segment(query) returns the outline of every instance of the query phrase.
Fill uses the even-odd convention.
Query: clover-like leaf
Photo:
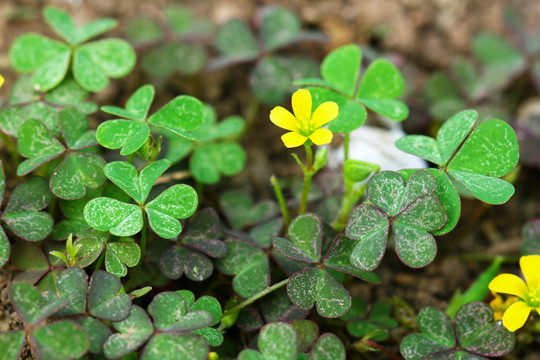
[[[309,320],[297,320],[290,323],[294,327],[297,334],[298,350],[299,353],[304,353],[313,343],[317,338],[319,334],[319,329],[316,323]]]
[[[99,125],[96,135],[98,142],[104,147],[110,149],[117,149],[121,148],[120,155],[130,155],[139,149],[147,140],[150,134],[150,129],[147,124],[140,122],[120,119],[118,120],[109,120]]]
[[[214,318],[212,314],[205,310],[196,310],[190,311],[183,296],[174,292],[162,292],[154,297],[150,306],[151,312],[156,328],[161,331],[174,332],[194,330],[206,327],[214,322]]]
[[[84,209],[84,218],[88,224],[97,230],[104,231],[109,231],[111,234],[119,236],[131,236],[137,234],[143,228],[143,216],[141,208],[133,204],[128,204],[111,198],[99,197],[88,202]]]
[[[25,175],[47,162],[62,154],[65,150],[64,146],[54,137],[44,124],[36,120],[26,120],[19,130],[18,149],[19,153],[23,156],[29,158],[21,163],[17,170],[17,174],[21,176]]]
[[[199,337],[191,335],[185,335],[166,333],[161,333],[152,337],[146,346],[142,355],[141,360],[152,360],[171,359],[173,358],[179,360],[206,360],[209,353],[208,345]]]
[[[249,59],[254,58],[259,52],[256,40],[250,30],[245,23],[238,19],[234,19],[221,26],[218,30],[215,41],[215,45],[220,52],[225,55],[231,57],[239,57]]]
[[[104,172],[108,179],[117,185],[139,204],[143,204],[148,196],[152,187],[157,179],[165,172],[170,165],[170,160],[163,159],[151,163],[145,166],[138,175],[135,167],[127,162],[119,161],[109,163],[104,167]]]
[[[31,324],[35,324],[39,322],[63,308],[68,303],[68,299],[57,297],[58,298],[53,298],[49,301],[45,301],[37,288],[36,288],[30,284],[22,282],[15,282],[10,287],[9,292],[12,303],[14,307],[25,323]]]
[[[387,304],[380,302],[374,304],[368,314],[365,302],[361,297],[353,297],[350,311],[346,314],[342,316],[342,319],[347,321],[347,329],[350,334],[356,337],[361,338],[367,335],[377,333],[371,337],[377,341],[383,341],[387,339],[389,335],[388,330],[397,327],[398,323],[395,319],[391,317],[391,309]]]
[[[308,86],[313,98],[313,103],[315,107],[326,101],[335,101],[340,108],[340,114],[328,126],[331,131],[347,133],[352,131],[361,126],[366,118],[366,107],[373,111],[394,121],[403,121],[408,115],[408,108],[403,102],[396,100],[402,93],[404,89],[404,81],[400,72],[392,63],[383,59],[378,59],[372,62],[362,77],[359,77],[362,56],[361,49],[355,45],[345,45],[333,51],[326,56],[321,65],[321,71],[322,79],[316,78],[306,78],[295,82],[296,85]]]
[[[50,271],[51,266],[41,247],[36,244],[36,243],[24,241],[17,241],[12,245],[10,260],[13,265],[19,270],[24,271],[15,277],[15,281],[22,281],[34,284]]]
[[[485,303],[473,302],[462,306],[456,315],[455,324],[453,324],[444,312],[433,307],[422,309],[418,316],[418,324],[421,334],[411,334],[405,337],[400,346],[401,354],[408,360],[425,359],[430,358],[434,353],[438,356],[450,359],[456,356],[478,358],[502,356],[511,351],[515,343],[515,335],[510,332],[499,322],[493,322],[493,310]]]
[[[52,230],[53,222],[51,215],[47,213],[40,211],[48,205],[52,199],[52,194],[47,183],[43,178],[36,177],[28,180],[17,186],[12,193],[2,216],[3,220],[10,229],[18,236],[26,240],[33,241],[38,241],[42,240],[49,235]]]
[[[317,312],[322,316],[331,318],[341,316],[349,310],[351,303],[351,297],[347,290],[326,271],[323,269],[313,268],[295,273],[290,279],[287,286],[287,291],[292,302],[299,307],[307,310],[311,308],[316,304]]]
[[[265,253],[260,249],[248,243],[238,240],[227,240],[225,243],[227,247],[227,255],[221,259],[217,259],[215,263],[219,270],[223,273],[229,275],[235,275],[233,282],[233,287],[236,293],[243,297],[247,298],[266,288],[270,283],[270,276],[268,259]]]
[[[124,319],[129,315],[131,307],[131,297],[126,294],[120,294],[121,283],[119,279],[115,276],[102,270],[98,270],[91,276],[88,294],[88,308],[92,316],[102,319],[112,321],[120,321]]]
[[[108,78],[117,78],[125,76],[131,71],[135,64],[136,57],[134,51],[128,43],[120,39],[105,39],[82,45],[75,50],[73,56],[73,74],[78,83],[85,89],[89,91],[96,92],[105,88],[109,82]]]
[[[146,118],[151,105],[154,99],[155,93],[155,88],[151,85],[143,85],[132,94],[127,101],[124,109],[114,106],[103,106],[101,109],[105,112],[117,116],[132,120],[145,121]]]
[[[403,178],[397,173],[385,171],[375,175],[368,184],[368,195],[373,205],[361,205],[355,209],[351,215],[346,228],[347,237],[360,241],[352,252],[350,260],[353,265],[361,270],[370,271],[376,268],[384,255],[389,230],[391,229],[397,254],[404,263],[412,267],[424,267],[434,259],[436,252],[436,243],[431,232],[441,229],[447,221],[447,217],[443,207],[438,199],[433,193],[437,184],[432,175],[424,171],[417,171],[412,174],[405,185]]]
[[[247,160],[247,155],[243,148],[236,143],[218,143],[204,146],[194,151],[190,159],[190,169],[194,178],[199,182],[207,184],[215,184],[220,180],[221,174],[232,176],[237,174],[242,171]]]
[[[63,271],[58,278],[57,283],[58,290],[61,296],[69,300],[67,306],[58,312],[56,316],[68,316],[82,314],[85,312],[86,308],[87,297],[88,277],[85,271],[78,267],[72,267]]]
[[[204,121],[204,106],[199,100],[191,96],[183,95],[175,98],[168,103],[162,108],[148,118],[148,123],[152,125],[166,129],[189,139],[197,140],[192,132],[202,125]]]
[[[83,231],[77,234],[77,239],[74,244],[76,246],[81,245],[76,255],[77,261],[77,265],[84,268],[90,265],[96,261],[99,257],[104,249],[110,235],[108,232],[100,231],[92,229],[88,231]]]
[[[199,72],[205,65],[207,58],[204,48],[199,45],[185,42],[169,42],[165,44],[151,49],[142,56],[141,65],[146,72],[153,77],[165,79],[177,72],[181,74],[190,75]]]
[[[307,359],[312,360],[321,360],[328,359],[328,354],[331,354],[332,358],[338,360],[342,360],[346,359],[345,347],[342,342],[338,337],[331,333],[325,333],[320,336],[314,346],[307,358]]]
[[[231,226],[235,229],[239,229],[243,227],[271,217],[279,212],[279,208],[276,203],[268,200],[253,204],[253,199],[246,192],[231,190],[222,194],[220,198],[220,204]]]
[[[261,23],[260,30],[263,43],[265,48],[269,50],[273,50],[288,44],[295,39],[299,35],[301,28],[301,24],[300,20],[295,13],[285,8],[279,7],[266,7],[261,9],[259,14]]]
[[[36,351],[40,359],[48,360],[61,359],[77,359],[84,355],[88,350],[89,342],[87,335],[81,326],[72,321],[63,320],[52,323],[38,329],[30,336],[31,343],[35,345]]]
[[[191,186],[180,184],[169,188],[163,192],[157,197],[146,205],[145,209],[148,216],[149,224],[156,234],[167,239],[171,239],[179,235],[181,231],[181,223],[176,219],[182,219],[190,217],[196,210],[198,203],[198,197],[196,192]]]
[[[11,246],[9,241],[3,229],[0,226],[0,268],[2,268],[9,259],[11,251]],[[2,161],[0,161],[0,205],[3,201],[5,192],[6,181],[5,183],[5,175]]]
[[[25,336],[24,331],[20,330],[19,331],[5,332],[0,333],[0,348],[4,350],[0,357],[1,360],[15,360],[20,358],[20,354],[23,347]]]
[[[112,332],[110,328],[101,321],[93,317],[89,316],[86,316],[78,319],[78,323],[82,326],[89,339],[89,347],[88,352],[95,354],[99,354],[103,352],[103,346],[106,341],[111,335]]]
[[[105,262],[106,270],[110,273],[118,277],[123,277],[127,275],[127,267],[135,267],[139,262],[141,254],[141,251],[138,245],[132,240],[130,241],[125,241],[111,242],[107,244],[106,249]]]
[[[453,178],[461,183],[477,198],[490,204],[500,204],[506,202],[514,193],[514,186],[497,177],[503,176],[513,169],[519,159],[519,152],[515,133],[509,125],[500,120],[488,120],[473,130],[478,114],[470,109],[454,115],[444,123],[437,135],[436,139],[418,135],[407,136],[397,141],[396,146],[402,150],[422,157],[438,165]]]
[[[96,189],[104,183],[105,179],[103,172],[103,168],[106,163],[104,159],[97,155],[75,152],[67,155],[58,166],[53,173],[50,179],[50,186],[53,193],[60,198],[68,200],[73,200],[82,198],[86,193],[88,188]]]
[[[141,307],[134,305],[131,309],[129,316],[125,319],[121,321],[112,323],[114,327],[119,333],[114,334],[107,339],[103,346],[105,356],[108,358],[119,358],[128,354],[133,351],[137,350],[153,333],[153,328],[151,320],[146,313]]]

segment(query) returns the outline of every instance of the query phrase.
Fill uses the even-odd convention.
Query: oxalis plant
[[[303,147],[306,154],[293,154],[304,177],[299,194],[290,198],[283,179],[269,178],[276,199],[259,199],[240,189],[223,190],[213,203],[201,184],[219,185],[224,176],[239,174],[248,160],[241,141],[245,121],[236,115],[219,121],[215,110],[191,95],[177,95],[158,110],[152,109],[155,93],[153,85],[141,85],[121,104],[100,106],[106,118],[93,130],[86,116],[98,110],[98,105],[85,101],[89,93],[104,90],[110,79],[128,75],[135,62],[133,49],[121,39],[94,39],[116,26],[116,20],[102,19],[79,26],[61,9],[46,7],[44,18],[62,41],[28,33],[15,40],[9,53],[14,69],[23,75],[13,85],[9,100],[0,111],[0,127],[8,154],[4,154],[0,176],[1,221],[0,234],[0,266],[8,263],[18,271],[8,290],[10,303],[21,320],[10,332],[0,332],[0,360],[19,359],[24,349],[38,359],[326,359],[343,359],[352,352],[380,351],[393,360],[400,356],[383,344],[399,324],[411,329],[403,339],[399,350],[405,359],[484,359],[509,354],[516,341],[513,331],[523,325],[532,309],[538,310],[537,255],[521,260],[527,283],[505,274],[495,277],[501,261],[491,266],[468,291],[452,300],[451,309],[424,308],[418,313],[397,298],[373,304],[351,292],[353,282],[382,283],[376,271],[388,251],[395,251],[405,266],[426,268],[437,256],[437,236],[451,232],[459,221],[462,196],[473,197],[488,204],[504,204],[514,193],[513,185],[502,178],[518,164],[518,148],[515,133],[506,122],[496,119],[479,120],[475,110],[461,110],[444,122],[434,138],[421,135],[407,135],[395,144],[399,149],[426,159],[433,167],[382,172],[379,165],[348,157],[349,133],[363,125],[369,111],[399,122],[408,117],[408,107],[399,99],[405,84],[397,66],[381,58],[364,67],[361,48],[352,44],[334,50],[321,62],[320,76],[297,81],[295,85],[308,86],[292,94],[292,113],[286,105],[273,108],[264,126],[276,125],[286,130],[281,139],[288,149]],[[313,178],[327,166],[327,148],[337,133],[343,134],[346,157],[339,191],[341,201],[333,210],[317,211],[328,203],[313,200]],[[300,33],[295,18],[288,12],[272,10],[264,13],[260,35],[267,50],[274,50],[293,42]],[[488,287],[492,290],[519,297],[499,322],[493,319],[499,313],[483,302]],[[228,56],[253,60],[262,55],[251,40],[238,50],[220,33],[216,41]],[[235,21],[220,31],[241,32],[252,40],[244,25]],[[283,16],[284,36],[269,20]],[[273,60],[266,56],[257,66]],[[406,310],[411,319],[397,315]]]

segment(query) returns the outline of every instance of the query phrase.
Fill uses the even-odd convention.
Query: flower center
[[[535,308],[540,307],[540,288],[535,288],[537,289],[530,290],[528,294],[529,300],[528,302],[530,306]]]
[[[311,135],[314,131],[313,125],[309,118],[304,118],[299,121],[299,132],[303,135],[307,137]]]

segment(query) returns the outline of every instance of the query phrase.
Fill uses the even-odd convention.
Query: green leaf
[[[23,156],[29,158],[20,164],[17,170],[17,175],[22,176],[27,174],[38,167],[63,153],[65,150],[64,146],[54,137],[44,124],[36,120],[26,120],[19,130],[18,149],[19,153]]]
[[[134,305],[131,309],[129,316],[125,319],[121,321],[113,323],[114,328],[118,331],[107,339],[103,346],[104,355],[108,358],[119,358],[137,350],[152,335],[153,331],[152,323],[146,313],[141,307]]]
[[[45,179],[37,177],[28,180],[17,186],[12,193],[7,205],[2,216],[3,220],[10,229],[18,236],[29,241],[38,241],[42,240],[48,236],[52,230],[53,222],[51,215],[40,211],[46,207],[52,199],[52,194]]]
[[[301,308],[308,310],[316,303],[317,312],[322,316],[331,318],[341,316],[349,310],[351,303],[351,298],[347,290],[340,284],[326,271],[322,269],[315,268],[296,272],[290,279],[287,286],[287,291],[292,303]]]
[[[331,82],[334,86],[348,95],[352,96],[354,92],[360,71],[362,53],[360,47],[350,44],[352,45],[346,45],[334,50],[325,57],[321,65],[321,74],[324,80]]]
[[[388,220],[384,214],[375,207],[371,205],[359,205],[351,214],[346,227],[346,233],[348,237],[359,241],[351,254],[350,259],[352,265],[362,270],[371,271],[375,269],[380,263],[385,252],[389,229],[389,225]]]
[[[363,76],[358,89],[357,98],[360,99],[393,99],[398,97],[403,93],[404,87],[404,80],[398,69],[390,62],[384,59],[377,59],[371,63]]]
[[[141,255],[141,251],[138,245],[133,242],[111,242],[106,245],[107,250],[105,260],[106,271],[118,277],[123,277],[127,275],[127,267],[133,267],[137,265]]]
[[[186,7],[178,5],[173,5],[165,8],[165,16],[167,20],[173,31],[177,34],[182,34],[188,31],[192,25],[193,15]]]
[[[284,239],[278,238],[274,239],[274,246],[277,251],[290,258],[305,262],[314,263],[318,263],[321,257],[322,231],[322,226],[319,218],[314,214],[304,214],[295,218],[291,223],[289,229],[289,234],[290,242]]]
[[[25,271],[40,270],[48,271],[50,266],[46,256],[38,245],[34,243],[24,241],[22,242],[16,242],[13,244],[11,257],[10,259],[12,264],[19,270]]]
[[[171,332],[178,331],[194,330],[206,327],[214,321],[212,314],[205,310],[199,310],[189,311],[185,300],[180,294],[173,292],[162,292],[155,296],[150,306],[155,325],[158,330]]]
[[[295,329],[298,339],[298,353],[304,353],[311,346],[319,334],[319,329],[316,323],[309,320],[294,320],[291,324]]]
[[[149,164],[142,169],[138,175],[134,166],[126,162],[120,161],[112,162],[107,164],[104,169],[105,175],[114,183],[123,190],[139,204],[143,204],[148,196],[152,187],[157,179],[165,172],[170,165],[170,160],[162,159]]]
[[[159,260],[159,267],[163,275],[171,279],[177,279],[181,277],[184,272],[188,278],[194,281],[202,281],[208,278],[213,273],[213,265],[211,260],[203,254],[198,253],[183,246],[177,246],[175,245],[163,252]]]
[[[198,335],[202,338],[211,346],[219,346],[223,344],[224,338],[222,333],[216,329],[208,327],[205,328],[191,331],[193,334]]]
[[[346,359],[345,347],[342,342],[338,337],[331,333],[325,333],[319,337],[312,350],[308,357],[309,360],[323,360],[328,359],[329,354],[331,354],[332,359],[338,360],[342,360]]]
[[[147,18],[132,18],[127,22],[126,27],[126,34],[127,38],[131,43],[136,44],[142,44],[158,40],[163,36],[163,31],[160,26],[155,20]]]
[[[89,339],[89,352],[95,354],[99,354],[103,352],[103,345],[112,334],[112,332],[109,327],[99,320],[90,316],[86,316],[78,319],[78,323],[82,326]]]
[[[219,143],[217,144],[210,144],[202,147],[194,151],[190,159],[190,169],[192,174],[196,181],[206,184],[215,184],[220,180],[221,174],[232,176],[237,174],[243,170],[247,160],[247,155],[243,148],[236,143]]]
[[[181,335],[166,333],[161,333],[152,337],[146,346],[142,356],[140,360],[158,360],[167,359],[188,360],[206,360],[209,352],[208,345],[200,337],[185,335]]]
[[[85,331],[79,325],[72,321],[65,320],[52,323],[36,330],[31,336],[32,342],[36,344],[37,351],[41,359],[45,360],[66,359],[78,359],[88,351],[89,341]]]
[[[45,302],[40,293],[39,290],[30,284],[23,282],[15,282],[10,287],[9,292],[12,303],[16,311],[20,315],[24,322],[33,325],[43,320],[47,317],[55,313],[67,305],[68,300],[63,298],[54,298],[47,302]]]
[[[202,125],[204,121],[204,106],[199,100],[194,97],[186,95],[178,96],[165,105],[165,106],[148,118],[148,123],[168,130],[189,139],[194,139],[194,136],[190,133]]]
[[[241,191],[230,190],[222,194],[220,198],[220,204],[229,222],[234,229],[239,229],[251,224],[268,218],[279,213],[279,208],[276,203],[269,201],[262,201],[253,205],[253,201],[249,194]]]
[[[149,50],[142,58],[141,64],[145,71],[149,73],[152,77],[163,78],[167,78],[176,72],[183,74],[190,75],[199,72],[205,65],[207,56],[205,50],[200,46],[196,44],[174,42],[170,42]]]
[[[97,155],[74,152],[68,154],[57,167],[51,176],[50,181],[50,186],[53,193],[60,198],[67,200],[72,200],[79,199],[85,196],[87,191],[86,188],[96,189],[104,183],[106,179],[103,173],[103,168],[106,164],[105,160]]]
[[[77,43],[82,43],[92,38],[100,35],[116,27],[118,23],[118,21],[114,19],[108,18],[104,18],[95,20],[84,25],[78,29],[78,36]]]
[[[300,20],[294,12],[285,8],[279,7],[268,7],[260,9],[260,31],[263,43],[266,49],[271,51],[288,44],[295,40],[300,33],[301,29],[301,24]]]
[[[258,342],[260,350],[265,360],[287,360],[285,359],[295,360],[297,355],[297,335],[294,327],[287,323],[276,322],[274,323],[268,324],[261,329]]]
[[[155,88],[151,85],[143,85],[133,93],[127,101],[124,109],[114,106],[104,106],[100,109],[105,112],[117,116],[126,118],[132,120],[145,121],[149,110],[155,95]]]
[[[43,15],[48,25],[59,35],[66,41],[70,44],[74,45],[77,41],[77,29],[70,15],[62,10],[58,8],[51,6],[46,6],[43,11]]]
[[[167,239],[171,239],[179,235],[181,231],[181,224],[177,219],[182,219],[187,218],[194,214],[198,204],[198,199],[196,191],[191,186],[180,184],[169,188],[163,192],[157,197],[146,205],[145,209],[148,216],[149,224],[156,234]]]
[[[67,49],[66,50],[58,54],[37,69],[34,74],[32,80],[33,87],[37,91],[44,92],[50,90],[58,85],[66,76],[71,57],[71,51]]]
[[[97,270],[92,276],[90,282],[88,296],[88,308],[91,315],[98,318],[110,321],[119,321],[123,320],[129,315],[131,307],[131,297],[126,294],[120,294],[121,284],[120,280],[116,276],[101,270]]]
[[[455,322],[455,328],[456,334],[461,346],[466,350],[476,354],[480,354],[487,357],[499,357],[507,354],[514,348],[515,342],[515,335],[509,331],[499,322],[493,322],[493,310],[486,304],[479,302],[473,302],[462,306],[456,315]]]
[[[96,137],[99,144],[109,149],[117,149],[122,148],[119,154],[123,156],[132,154],[140,148],[147,140],[150,134],[150,129],[147,124],[140,122],[125,120],[109,120],[99,125],[96,133]]]
[[[69,47],[62,43],[37,34],[30,33],[21,36],[16,39],[10,48],[9,55],[10,61],[17,72],[24,73],[35,71],[44,65],[51,59],[61,53],[70,52]]]
[[[9,241],[3,229],[1,227],[0,229],[0,268],[1,268],[6,264],[10,257],[11,250],[11,246]]]
[[[347,133],[356,129],[363,125],[367,117],[367,112],[364,106],[360,103],[354,100],[347,100],[339,95],[335,94],[325,99],[336,102],[339,106],[340,105],[338,117],[329,123],[328,127],[332,132]],[[332,93],[332,91],[327,89],[310,89],[310,92],[314,93],[314,98],[319,98]]]
[[[236,275],[233,281],[233,287],[236,293],[243,297],[247,298],[267,288],[270,283],[270,278],[268,258],[262,250],[250,244],[237,240],[227,240],[225,243],[227,247],[227,255],[224,257],[215,261],[216,265],[221,272],[227,275]]]
[[[70,149],[81,149],[92,146],[97,145],[97,142],[94,131],[88,131],[88,119],[79,111],[73,107],[66,107],[59,111],[58,119],[62,133],[67,145]]]
[[[73,70],[74,76],[78,83],[86,90],[96,92],[101,90],[106,87],[109,81],[107,77],[118,78],[127,75],[133,68],[135,64],[135,53],[129,44],[123,40],[117,39],[105,39],[86,44],[79,47],[74,54]]]
[[[254,58],[259,52],[256,40],[250,30],[245,23],[238,19],[234,19],[221,26],[218,30],[215,41],[215,46],[223,55],[247,58]]]
[[[3,350],[3,354],[0,354],[0,360],[15,360],[20,358],[20,354],[22,349],[25,337],[24,331],[20,330],[21,331],[4,332],[0,334],[0,346]]]
[[[108,231],[112,234],[118,236],[131,236],[137,234],[143,228],[143,216],[141,208],[133,204],[128,204],[111,198],[99,197],[88,202],[84,209],[84,219],[90,226],[97,230],[104,231]]]
[[[69,300],[67,306],[58,312],[56,316],[63,317],[82,314],[86,311],[86,302],[88,281],[88,277],[85,271],[78,267],[72,267],[63,271],[58,278],[57,283],[58,290],[61,296]]]

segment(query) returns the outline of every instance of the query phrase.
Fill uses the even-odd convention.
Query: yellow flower
[[[520,266],[526,282],[517,276],[512,274],[500,274],[490,282],[489,289],[493,292],[504,293],[517,296],[519,299],[509,307],[504,313],[502,318],[503,324],[508,330],[513,332],[522,327],[528,318],[531,311],[536,310],[540,315],[540,255],[529,255],[520,257]]]
[[[489,304],[489,305],[494,311],[494,320],[497,321],[502,320],[503,315],[504,313],[508,308],[510,306],[517,301],[518,298],[515,296],[511,296],[507,298],[507,299],[503,301],[502,297],[499,295],[493,292],[494,298]]]
[[[331,130],[320,128],[338,116],[338,105],[333,102],[326,102],[317,107],[312,115],[312,100],[310,92],[305,89],[300,89],[293,94],[292,99],[292,106],[294,115],[284,108],[280,106],[275,107],[270,114],[270,120],[277,126],[290,131],[282,136],[281,138],[285,146],[289,148],[297,147],[304,144],[309,139],[316,145],[321,145],[330,143],[333,136]]]
[[[4,78],[0,75],[0,86],[1,88],[4,82]]]

